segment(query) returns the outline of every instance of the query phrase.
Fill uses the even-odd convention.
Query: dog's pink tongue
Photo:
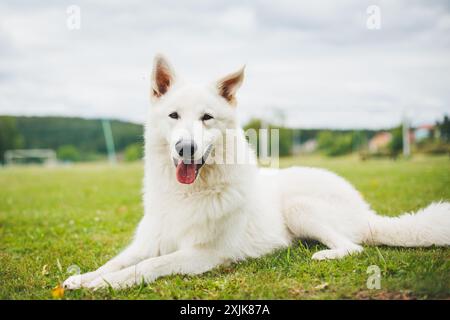
[[[182,162],[184,161],[180,161],[176,168],[176,174],[177,180],[181,183],[185,184],[189,184],[193,183],[196,177],[196,164],[192,163],[193,164],[186,164]]]

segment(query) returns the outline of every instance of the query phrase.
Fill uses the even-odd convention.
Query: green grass
[[[24,167],[0,169],[0,299],[52,299],[51,289],[68,276],[67,267],[77,264],[84,273],[96,268],[119,252],[129,241],[142,213],[141,200],[142,163],[112,167],[104,164],[90,164],[56,168]],[[323,245],[297,242],[291,247],[258,259],[252,259],[225,267],[220,267],[200,276],[186,276],[178,275],[162,278],[151,284],[122,291],[107,290],[96,292],[86,290],[66,291],[64,299],[273,299],[396,298],[450,298],[450,248],[422,248],[416,249],[369,247],[361,254],[336,261],[312,261],[311,256],[316,250],[324,249]],[[444,157],[415,158],[409,161],[374,160],[362,162],[350,157],[330,159],[309,157],[282,159],[282,166],[298,164],[328,168],[347,178],[358,188],[377,211],[389,215],[418,209],[435,200],[450,199],[450,160]],[[369,290],[366,286],[369,265],[378,265],[382,271],[381,290]]]

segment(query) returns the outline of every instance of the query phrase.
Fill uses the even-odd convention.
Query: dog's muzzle
[[[190,141],[186,142],[180,142],[175,145],[176,150],[181,159],[173,158],[174,164],[176,168],[176,176],[179,183],[186,184],[192,184],[196,179],[200,170],[206,162],[206,161],[210,154],[213,146],[209,145],[201,158],[196,160],[192,156],[195,152],[197,147],[194,141]]]

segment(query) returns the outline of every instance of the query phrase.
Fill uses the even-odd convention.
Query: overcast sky
[[[113,1],[109,0],[85,1],[4,1],[0,2],[0,114],[29,115],[54,115],[114,118],[142,122],[148,107],[149,75],[154,54],[160,52],[167,56],[179,74],[194,81],[211,82],[246,63],[246,80],[237,96],[242,122],[253,116],[281,119],[288,125],[299,127],[372,128],[388,127],[398,124],[404,111],[417,124],[433,122],[450,111],[450,1],[361,1],[231,1]],[[81,30],[70,30],[67,26],[67,7],[77,5],[81,10]],[[381,30],[367,28],[367,20],[371,15],[365,11],[372,4],[380,8]]]

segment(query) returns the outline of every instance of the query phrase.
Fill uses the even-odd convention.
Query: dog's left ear
[[[236,105],[236,98],[235,96],[237,91],[243,82],[245,66],[244,66],[239,70],[226,76],[218,81],[216,85],[218,90],[219,95],[226,99],[230,105]]]
[[[173,84],[175,78],[175,74],[172,68],[165,57],[160,54],[155,56],[152,74],[151,83],[151,96],[152,100],[157,100],[167,92]]]

